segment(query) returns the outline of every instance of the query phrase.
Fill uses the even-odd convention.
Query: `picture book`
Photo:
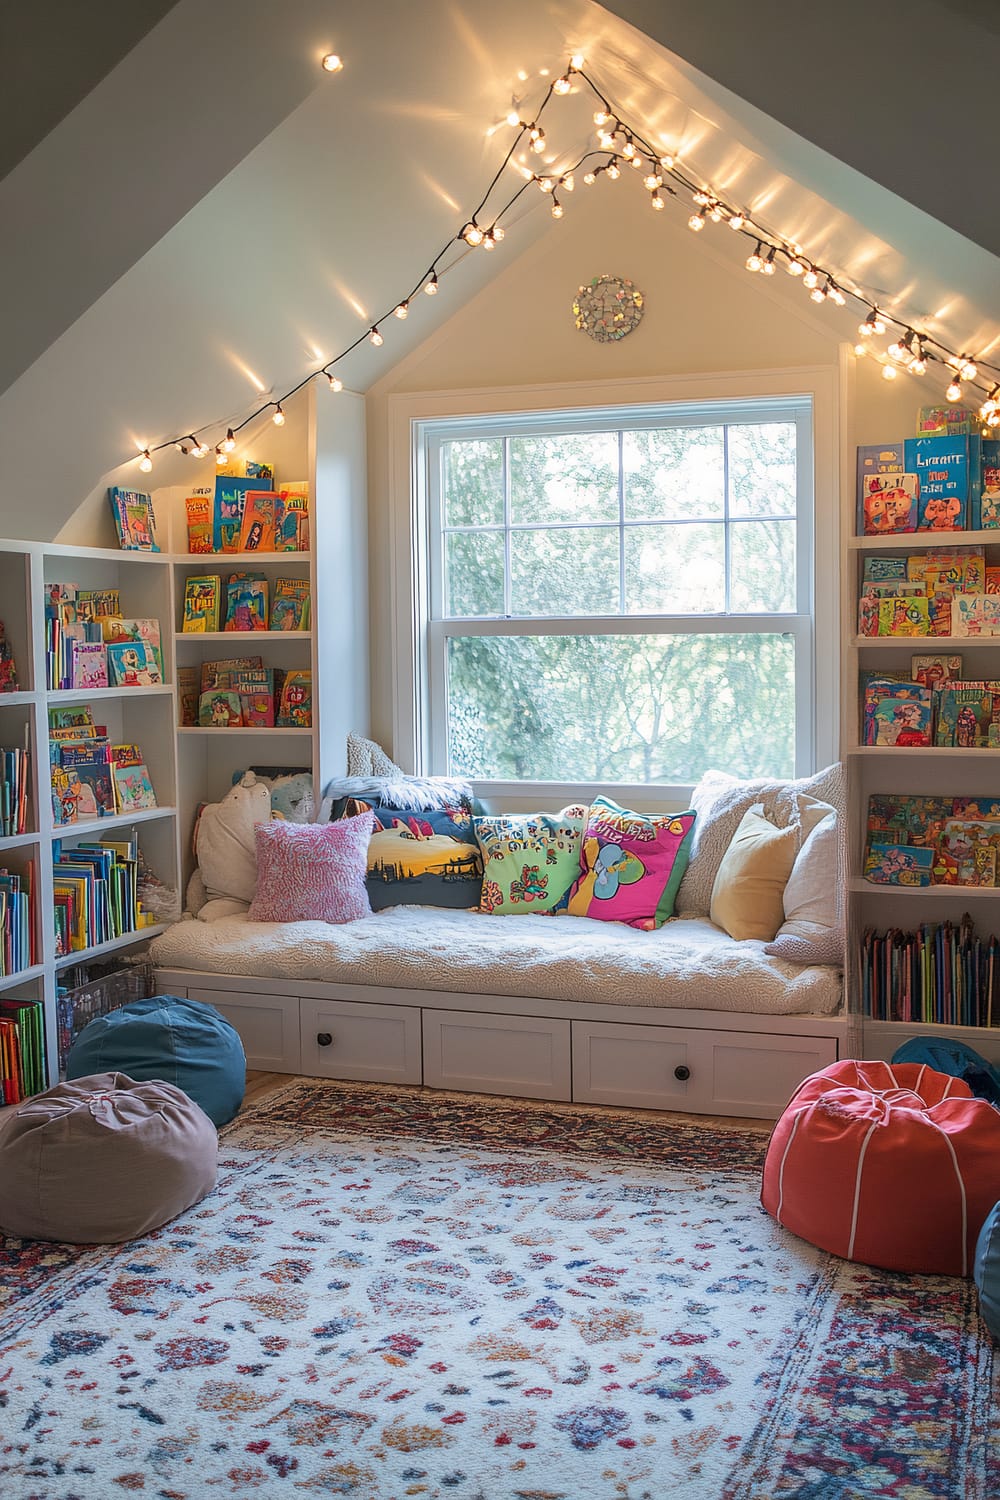
[[[189,577],[185,584],[183,612],[182,633],[204,633],[217,632],[219,628],[221,589],[221,579],[219,575],[200,575]]]
[[[195,490],[185,500],[188,552],[192,554],[205,554],[212,553],[214,549],[213,526],[214,490],[204,487]]]
[[[226,609],[224,630],[242,632],[264,630],[268,629],[268,583],[262,574],[232,574],[226,584]]]
[[[117,809],[121,814],[157,807],[156,798],[140,747],[133,744],[112,745],[110,751],[112,775]]]
[[[152,686],[163,682],[158,664],[152,650],[144,640],[111,643],[106,647],[110,685],[119,687]]]
[[[982,463],[981,492],[979,526],[983,529],[1000,529],[1000,439],[981,439]]]
[[[274,594],[269,623],[269,629],[273,631],[294,631],[308,629],[310,624],[310,586],[308,580],[299,579],[277,578],[274,585]]]
[[[93,689],[107,687],[109,683],[107,663],[104,644],[74,640],[72,644],[70,686],[74,689]]]
[[[246,726],[275,727],[275,707],[273,691],[248,687],[239,689],[239,697],[243,722]]]
[[[286,673],[282,686],[276,723],[278,727],[297,728],[311,728],[312,716],[312,675],[310,669],[293,669]]]
[[[244,469],[245,477],[252,479],[265,479],[273,481],[274,475],[274,466],[266,461],[245,459]]]
[[[202,663],[200,678],[200,692],[203,693],[212,688],[218,687],[229,690],[232,686],[234,674],[243,670],[257,670],[262,668],[262,659],[259,655],[209,661]]]
[[[120,594],[117,588],[77,590],[75,600],[76,621],[83,622],[102,620],[107,616],[121,615]]]
[[[248,491],[245,498],[238,548],[242,552],[270,552],[275,550],[276,509],[280,497],[274,492],[259,489]]]
[[[909,577],[907,557],[881,554],[867,555],[864,560],[863,579],[865,583],[881,583],[893,581],[906,581]]]
[[[870,483],[877,480],[877,488],[881,488],[886,475],[897,475],[903,473],[903,440],[893,443],[862,445],[857,446],[856,531],[858,535],[864,535],[864,498]]]
[[[907,561],[908,577],[924,586],[925,591],[932,597],[936,592],[982,592],[985,567],[985,552],[982,544],[973,546],[938,548],[917,554],[911,554]]]
[[[954,865],[955,885],[996,885],[997,854],[1000,849],[1000,821],[952,819],[946,822],[941,836],[940,853]]]
[[[56,825],[70,824],[77,822],[77,799],[75,789],[75,782],[71,783],[69,772],[58,765],[51,765],[50,770],[53,820]]]
[[[111,617],[101,621],[104,641],[108,643],[136,642],[143,641],[151,650],[162,680],[163,672],[160,627],[158,620],[147,618],[126,619],[119,617]]]
[[[115,811],[111,766],[102,752],[89,757],[73,757],[70,763],[64,763],[61,768],[67,775],[69,782],[68,794],[75,800],[76,812],[72,821],[80,821],[93,817],[111,816]]]
[[[989,727],[1000,704],[1000,683],[959,681],[938,689],[937,711],[934,744],[947,748],[987,748]]]
[[[866,852],[863,878],[871,883],[922,887],[932,884],[932,868],[934,861],[934,850],[924,847],[893,843],[872,843]]]
[[[215,483],[213,518],[213,545],[216,552],[238,552],[246,494],[251,491],[260,490],[260,479],[217,475]]]
[[[930,688],[936,688],[960,678],[962,670],[962,657],[958,655],[913,655],[911,659],[911,671],[912,679]]]
[[[113,486],[107,490],[116,529],[119,546],[124,550],[160,551],[156,538],[156,530],[152,499],[149,494]]]
[[[274,550],[302,552],[309,550],[309,481],[298,481],[284,484],[279,488],[280,506],[276,521],[276,534]]]
[[[192,727],[197,725],[198,717],[198,703],[200,691],[200,675],[198,666],[180,665],[177,669],[177,687],[181,726]]]
[[[949,437],[974,434],[979,430],[979,420],[977,412],[973,409],[965,406],[948,404],[943,406],[929,406],[919,408],[916,429],[916,437]]]
[[[996,595],[1000,594],[1000,566],[995,566],[989,565],[985,568],[984,585],[984,592]]]
[[[904,471],[917,474],[919,480],[918,531],[947,531],[964,529],[977,522],[981,487],[981,440],[975,436],[907,438],[904,443]]]
[[[958,593],[952,599],[952,634],[957,637],[983,637],[1000,635],[1000,595],[987,593]]]
[[[870,842],[891,842],[936,847],[945,822],[956,814],[956,798],[934,796],[911,796],[887,793],[876,793],[869,796],[867,824],[867,835]]]
[[[4,624],[0,620],[0,693],[18,691],[18,682],[12,646],[6,635]]]
[[[888,680],[877,680],[869,683],[865,689],[862,707],[862,742],[866,745],[892,745],[900,748],[926,746],[931,743],[932,694],[930,689],[916,682],[899,682]]]
[[[863,499],[863,526],[865,535],[876,535],[913,532],[917,530],[918,498],[919,487],[917,476],[909,472],[890,475],[872,475],[867,479]]]
[[[922,636],[930,634],[931,626],[928,599],[924,596],[905,595],[893,598],[880,599],[878,603],[878,636]]]
[[[235,692],[215,688],[201,694],[199,702],[199,725],[206,727],[219,727],[226,728],[239,727],[243,725],[242,709],[239,695]]]

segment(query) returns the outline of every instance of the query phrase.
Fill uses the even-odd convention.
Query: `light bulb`
[[[200,441],[195,441],[191,449],[191,455],[197,458],[201,458],[206,456],[209,450],[207,445]]]
[[[491,228],[490,232],[495,242],[500,243],[505,238],[505,231],[499,223],[495,223]]]
[[[674,157],[668,153],[659,158],[660,165],[666,170],[668,171],[672,169],[674,165]]]
[[[868,352],[866,344],[858,343],[854,347],[854,352],[857,357],[866,357]]]
[[[150,472],[153,466],[151,457],[148,449],[144,449],[138,463],[139,469],[143,472]]]
[[[606,175],[612,180],[616,180],[620,177],[621,173],[615,158],[613,158],[606,170]]]
[[[625,157],[630,159],[635,156],[636,152],[635,146],[632,140],[628,138],[622,150],[622,155]]]
[[[721,207],[717,202],[713,202],[710,207],[708,215],[712,222],[719,223],[723,217],[723,211]]]
[[[555,219],[560,219],[564,213],[564,208],[557,198],[554,198],[551,209],[551,216]]]
[[[662,210],[665,206],[665,200],[658,193],[654,193],[650,199],[650,204],[654,210]]]
[[[571,172],[563,175],[560,179],[560,184],[566,192],[572,192],[575,187],[575,179],[573,173]]]
[[[466,225],[462,232],[462,238],[471,246],[475,247],[482,243],[483,232],[478,225],[473,222]]]
[[[752,273],[760,272],[763,262],[760,254],[761,246],[760,242],[757,242],[756,248],[747,259],[745,263],[745,268]]]
[[[424,284],[424,290],[427,295],[436,295],[439,288],[438,278],[436,272],[432,272],[430,276]]]
[[[802,280],[804,286],[811,289],[817,287],[819,279],[818,274],[813,266],[804,272]]]
[[[535,153],[540,154],[545,150],[545,141],[544,136],[541,135],[532,141],[531,148]]]
[[[593,185],[596,180],[596,174],[592,171],[588,171],[584,176],[583,180],[586,185]]]
[[[512,109],[506,116],[506,122],[511,128],[518,127],[521,123],[520,118],[516,109]]]
[[[662,183],[662,177],[658,174],[649,173],[643,178],[643,184],[648,190],[652,191],[659,187]]]
[[[608,122],[610,117],[604,110],[597,110],[593,116],[593,122],[596,127],[604,127]]]
[[[798,258],[794,257],[788,262],[787,268],[788,274],[794,277],[804,276],[806,271],[806,267]]]
[[[737,232],[744,227],[746,221],[742,214],[737,213],[732,215],[729,220],[729,227]]]
[[[385,342],[377,326],[372,327],[369,333],[369,339],[372,345],[379,348]]]
[[[993,410],[986,418],[987,424],[991,427],[997,427],[1000,423],[1000,410]]]
[[[811,290],[810,295],[811,300],[819,304],[823,303],[826,299],[827,294],[825,288],[818,287],[818,285]]]
[[[875,329],[871,314],[867,319],[858,326],[858,332],[863,337],[868,337],[875,333]]]
[[[946,394],[947,399],[954,402],[959,401],[962,395],[962,388],[957,378],[952,380],[947,389]]]
[[[584,66],[585,62],[585,58],[583,54],[574,54],[570,60],[570,71],[580,71]]]
[[[828,278],[826,289],[826,293],[835,304],[839,306],[844,306],[846,300],[842,292],[835,282]]]
[[[332,73],[339,72],[343,67],[343,62],[340,56],[334,53],[326,54],[322,59],[322,66],[325,71]]]
[[[614,134],[604,131],[598,133],[598,143],[601,148],[609,150],[613,147],[614,141]]]
[[[555,185],[553,178],[543,177],[539,177],[537,180],[541,191],[544,193],[553,193]]]
[[[215,460],[217,465],[221,467],[226,465],[227,461],[227,456],[222,450],[220,446],[217,446],[215,452]]]
[[[775,274],[776,267],[775,260],[776,249],[772,247],[767,258],[763,263],[760,268],[763,275],[771,276]]]
[[[220,446],[223,452],[228,453],[233,451],[236,445],[235,435],[230,427],[227,431],[226,438],[221,442]]]
[[[563,76],[554,81],[553,87],[553,92],[559,95],[565,95],[571,90],[571,82],[568,76]]]
[[[278,403],[272,418],[273,424],[279,427],[285,425],[285,415],[279,402]]]
[[[408,317],[409,305],[408,301],[402,301],[394,310],[394,314],[399,320],[404,320]]]
[[[704,228],[705,220],[704,214],[700,212],[691,216],[688,221],[688,226],[692,231],[696,232],[700,231]]]
[[[901,360],[907,352],[901,343],[897,340],[892,343],[888,346],[886,351],[889,357],[894,360]]]
[[[330,392],[338,393],[343,390],[343,383],[340,378],[332,374],[327,375]]]
[[[882,369],[882,375],[883,379],[890,381],[895,379],[897,374],[895,367],[891,365],[884,365]]]
[[[496,245],[496,241],[493,235],[490,231],[486,231],[482,241],[482,248],[488,252],[493,250]]]
[[[629,164],[632,169],[637,170],[643,170],[645,166],[644,160],[641,154],[637,153],[629,159]]]
[[[975,379],[978,372],[975,363],[967,359],[963,355],[963,360],[960,370],[961,378],[970,381]]]
[[[881,317],[877,308],[874,308],[872,314],[874,334],[880,336],[886,332],[886,327],[885,323]]]

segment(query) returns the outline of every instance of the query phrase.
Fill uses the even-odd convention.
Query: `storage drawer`
[[[427,1010],[423,1011],[424,1084],[440,1088],[567,1101],[571,1096],[570,1061],[570,1022],[547,1018]]]
[[[251,1070],[296,1073],[301,1071],[299,1032],[299,1002],[297,997],[260,994],[245,994],[232,990],[216,990],[188,987],[187,992],[189,998],[214,1006],[240,1035],[247,1057],[247,1065]]]
[[[422,1082],[421,1054],[420,1009],[415,1007],[301,998],[300,1003],[302,1072],[321,1077],[413,1084]]]
[[[689,1029],[579,1021],[573,1023],[573,1095],[574,1101],[761,1118],[777,1118],[796,1087],[805,1077],[837,1060],[837,1043],[833,1037]]]

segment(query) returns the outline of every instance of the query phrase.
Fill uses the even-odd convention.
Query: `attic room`
[[[180,1499],[306,1490],[371,1500],[454,1495],[463,1500],[764,1500],[986,1500],[1000,1492],[995,1349],[1000,1336],[1000,801],[1000,225],[979,171],[1000,63],[1000,19],[991,0],[844,0],[835,16],[774,5],[374,0],[367,8],[252,0],[47,0],[0,16],[0,214],[6,233],[0,319],[0,1487],[4,1500],[97,1500],[127,1489]]]

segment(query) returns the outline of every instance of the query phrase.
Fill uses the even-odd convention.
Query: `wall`
[[[745,272],[746,242],[712,227],[695,236],[677,204],[653,213],[641,188],[620,181],[576,189],[563,220],[368,392],[369,506],[373,735],[388,747],[393,743],[392,656],[394,598],[390,546],[394,517],[406,509],[407,495],[390,492],[387,400],[393,394],[528,386],[527,403],[545,402],[542,387],[576,381],[606,383],[608,403],[614,403],[616,383],[639,378],[824,366],[835,369],[855,325],[842,314],[836,323],[810,302],[799,286],[781,272],[770,280]],[[921,392],[911,378],[889,383],[860,360],[841,402],[841,449],[845,469],[856,442],[878,441],[911,432]],[[637,330],[618,344],[598,344],[575,328],[571,302],[580,284],[607,273],[629,276],[646,294],[645,315]],[[853,460],[841,502],[853,506]],[[503,255],[513,234],[492,254]],[[854,405],[860,413],[855,436]]]

